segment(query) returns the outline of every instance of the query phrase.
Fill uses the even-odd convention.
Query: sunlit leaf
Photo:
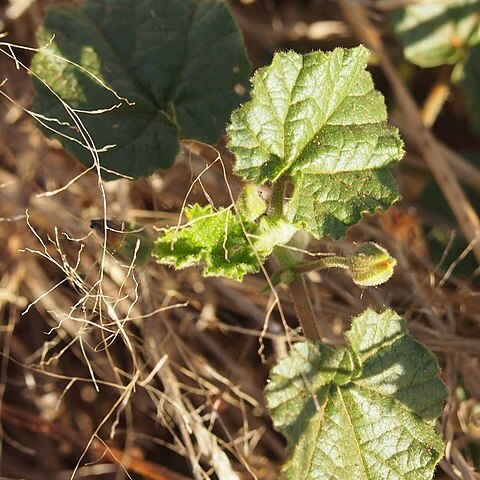
[[[361,46],[349,50],[338,48],[331,52],[313,52],[304,56],[291,51],[276,54],[271,65],[258,70],[254,76],[251,100],[234,112],[228,130],[230,137],[229,148],[236,155],[235,171],[244,178],[259,183],[278,180],[281,175],[289,176],[294,185],[293,195],[285,209],[288,219],[319,237],[325,235],[336,237],[343,235],[347,227],[357,222],[364,213],[373,213],[377,209],[385,208],[398,199],[398,193],[388,168],[403,157],[403,144],[396,129],[386,125],[386,109],[382,95],[374,89],[372,78],[366,70],[368,51]]]
[[[271,371],[271,379],[266,389],[267,402],[276,428],[286,436],[290,456],[282,471],[287,480],[314,480],[330,478],[337,480],[431,480],[436,465],[443,453],[443,444],[432,428],[448,392],[439,377],[438,365],[433,355],[408,335],[404,320],[390,310],[378,314],[370,309],[353,319],[351,330],[345,334],[348,347],[334,349],[320,343],[303,342],[294,345],[288,357],[281,359]]]
[[[262,219],[259,225],[240,217],[231,209],[214,210],[210,205],[203,207],[195,205],[185,211],[189,223],[178,228],[172,227],[156,240],[154,255],[159,263],[171,265],[178,269],[203,264],[204,268],[203,272],[204,276],[221,276],[240,281],[246,274],[258,272],[265,259],[272,251],[276,245],[288,242],[297,229],[284,220],[274,217]]]

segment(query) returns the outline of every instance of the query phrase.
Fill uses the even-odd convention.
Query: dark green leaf
[[[179,150],[179,138],[193,138],[210,143],[217,141],[231,112],[242,100],[235,90],[236,86],[245,84],[249,69],[239,31],[225,3],[211,0],[88,0],[81,9],[66,5],[50,7],[44,25],[38,35],[40,45],[46,45],[55,33],[53,42],[34,56],[32,70],[73,108],[83,111],[94,111],[119,106],[103,114],[77,113],[98,149],[115,144],[100,156],[101,166],[134,177],[149,175],[159,168],[169,168]],[[49,120],[48,125],[77,140],[80,144],[55,135],[85,165],[92,165],[92,154],[81,145],[85,143],[63,106],[45,86],[35,80],[37,94],[34,109],[48,118],[66,122],[69,127]],[[53,55],[59,55],[81,66],[83,70]],[[108,90],[105,86],[115,91],[121,99]],[[87,72],[99,78],[103,85]]]

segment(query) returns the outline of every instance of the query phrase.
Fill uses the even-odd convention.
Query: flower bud
[[[352,277],[353,282],[360,286],[376,286],[384,283],[390,279],[393,274],[394,268],[397,262],[394,258],[390,256],[387,250],[373,242],[361,244],[352,255],[348,258],[349,267]]]

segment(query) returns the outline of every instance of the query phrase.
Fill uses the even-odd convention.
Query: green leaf
[[[288,357],[281,360],[271,369],[271,380],[266,389],[266,398],[276,429],[286,435],[290,457],[282,470],[286,479],[305,480],[329,479],[342,480],[426,480],[432,478],[435,466],[443,454],[443,444],[432,428],[447,394],[446,388],[440,379],[438,365],[434,356],[407,334],[404,320],[390,310],[378,314],[370,309],[352,320],[352,328],[345,336],[349,345],[345,348],[333,349],[325,345],[306,342],[295,344]]]
[[[316,237],[328,235],[334,238],[339,238],[343,236],[348,226],[356,224],[364,214],[386,209],[400,198],[393,175],[388,168],[375,170],[333,174],[327,175],[298,174],[295,178],[295,189],[292,197],[286,208],[286,214],[290,221],[301,224]]]
[[[453,83],[459,83],[465,97],[465,105],[468,112],[471,128],[475,133],[480,134],[480,96],[478,92],[478,80],[480,73],[480,23],[479,19],[480,5],[480,0],[450,0],[411,5],[392,13],[391,20],[396,35],[404,47],[405,56],[413,63],[423,67],[432,67],[444,64],[457,64],[452,73],[451,79]]]
[[[135,177],[149,175],[159,168],[169,168],[179,150],[179,137],[194,138],[211,144],[217,141],[231,112],[243,100],[235,91],[236,86],[246,84],[249,72],[241,35],[225,3],[214,0],[87,0],[81,9],[66,4],[49,8],[43,28],[38,32],[38,44],[45,45],[55,36],[52,42],[35,55],[31,69],[74,109],[90,112],[119,106],[101,114],[78,112],[79,118],[93,138],[97,149],[110,145],[116,145],[100,154],[101,166]],[[77,143],[45,129],[47,135],[56,137],[79,160],[86,165],[92,165],[92,154],[80,144],[85,143],[60,102],[40,81],[34,80],[37,93],[34,110],[51,119],[57,119],[67,125],[50,120],[46,124],[75,139]],[[58,56],[80,65],[83,69],[74,66]],[[103,85],[87,72],[99,78]]]
[[[230,137],[229,147],[236,157],[235,172],[246,179],[259,183],[276,180],[282,175],[289,175],[294,185],[293,195],[286,208],[288,219],[319,237],[326,235],[337,237],[343,235],[347,227],[357,222],[364,213],[372,213],[378,208],[385,208],[398,199],[398,193],[388,167],[403,157],[403,144],[396,130],[386,124],[386,110],[382,95],[375,90],[370,74],[365,69],[368,59],[368,51],[362,45],[349,50],[338,48],[328,53],[318,51],[303,55],[292,52],[278,53],[270,66],[258,70],[254,76],[251,100],[234,112],[228,130]]]
[[[480,0],[451,0],[447,1],[426,2],[422,4],[410,5],[402,9],[393,12],[390,17],[395,34],[404,47],[404,54],[408,60],[422,67],[432,67],[444,64],[452,64],[462,59],[468,49],[480,42],[480,24],[478,20],[478,13],[480,9]]]
[[[201,263],[205,264],[203,276],[221,276],[241,281],[246,274],[258,272],[265,259],[272,251],[276,245],[288,242],[295,232],[294,228],[285,221],[274,216],[267,219],[261,219],[259,226],[245,219],[241,219],[230,209],[222,209],[215,211],[211,205],[203,207],[196,205],[187,209],[185,213],[189,222],[181,227],[174,227],[166,230],[165,234],[157,239],[155,243],[154,255],[159,263],[171,265],[178,269],[197,265]]]
[[[243,217],[251,221],[254,221],[267,211],[267,205],[260,192],[254,184],[247,184],[241,192],[236,202],[236,209]]]
[[[270,255],[276,246],[284,245],[292,239],[293,235],[297,232],[297,228],[289,222],[279,215],[269,215],[271,216],[261,217],[259,225],[259,233],[254,243],[255,249],[266,256]]]

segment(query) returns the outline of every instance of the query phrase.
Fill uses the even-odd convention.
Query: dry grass
[[[15,101],[2,100],[0,139],[0,318],[0,406],[0,478],[57,479],[84,478],[209,479],[277,479],[280,462],[285,458],[283,439],[272,430],[262,393],[270,365],[287,351],[289,341],[300,339],[292,306],[285,292],[259,294],[266,282],[261,275],[249,277],[243,284],[201,277],[199,268],[175,272],[150,262],[143,266],[127,265],[104,250],[101,242],[89,228],[90,219],[107,217],[135,221],[150,230],[177,222],[186,193],[197,178],[187,202],[207,202],[206,191],[218,206],[231,204],[227,186],[237,193],[241,183],[229,173],[231,159],[222,147],[220,160],[199,176],[217,157],[213,150],[201,145],[186,144],[173,169],[135,182],[121,180],[102,185],[93,172],[68,185],[83,169],[54,142],[46,140],[23,109],[31,105],[32,93],[29,76],[4,54],[0,56],[2,90]],[[408,199],[384,215],[367,219],[349,232],[348,238],[336,246],[326,241],[312,243],[311,251],[350,251],[353,242],[374,240],[386,247],[399,261],[394,279],[380,288],[364,290],[354,286],[343,272],[309,275],[309,286],[327,342],[338,344],[350,318],[368,306],[378,309],[390,306],[406,317],[413,335],[438,355],[451,394],[437,428],[447,443],[447,453],[435,478],[475,479],[472,462],[479,462],[480,340],[480,308],[478,284],[431,264],[422,227],[425,220],[415,206],[416,195],[427,174],[409,166],[419,164],[411,154],[397,175]],[[321,34],[292,28],[311,12],[295,2],[264,1],[247,7],[235,2],[235,11],[247,34],[251,55],[256,63],[275,48],[298,43],[301,48],[328,48],[331,42],[354,43],[341,16]],[[42,18],[46,1],[22,1],[0,2],[0,14],[14,44],[34,45],[33,31]],[[29,52],[17,52],[19,59],[28,64]]]

